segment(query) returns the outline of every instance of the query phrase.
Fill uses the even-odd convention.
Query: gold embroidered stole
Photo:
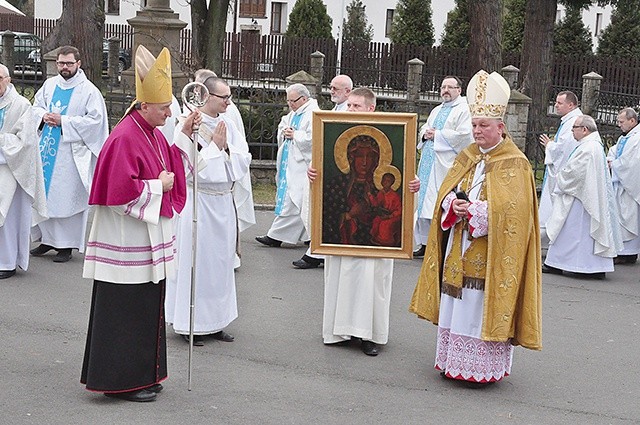
[[[485,280],[487,259],[488,239],[486,235],[479,238],[471,238],[470,232],[468,234],[471,242],[466,251],[462,255],[462,242],[464,229],[469,232],[468,220],[466,218],[454,225],[452,246],[449,254],[445,260],[442,285],[441,289],[444,294],[460,299],[462,295],[462,288],[469,288],[473,289],[484,290],[484,284]],[[470,192],[475,173],[475,167],[463,179],[459,186],[464,189],[466,193]],[[478,198],[484,202],[486,199],[484,185],[483,183]]]

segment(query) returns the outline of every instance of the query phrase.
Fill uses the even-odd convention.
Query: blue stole
[[[557,142],[558,136],[564,124],[565,123],[561,121],[561,122],[554,136],[554,142]],[[543,190],[546,184],[548,170],[547,172],[547,166],[545,166],[545,168],[543,178],[542,186]]]
[[[433,143],[425,143],[422,148],[418,168],[418,176],[421,182],[421,185],[419,190],[418,205],[418,214],[421,213],[431,171],[435,158],[435,153]],[[442,130],[453,107],[451,106],[443,106],[438,113],[434,121],[434,128],[437,130]]]
[[[46,195],[48,195],[56,158],[62,132],[61,126],[52,126],[45,124],[39,144],[39,149],[42,160],[45,188]],[[49,112],[57,112],[62,115],[66,115],[66,111],[74,88],[67,89],[63,89],[58,86],[56,86],[53,96],[49,105]]]
[[[4,124],[5,117],[6,107],[0,109],[0,128],[1,130]]]
[[[287,190],[287,181],[286,174],[288,161],[289,151],[292,141],[291,139],[285,139],[284,142],[278,169],[278,173],[276,177],[277,190],[276,197],[276,204],[274,213],[277,217],[281,214],[284,204],[285,197]],[[290,125],[294,130],[297,130],[302,117],[302,113],[293,115]]]
[[[628,135],[623,137],[622,137],[618,143],[618,145],[616,150],[616,154],[615,158],[618,159],[621,155],[626,144],[630,136]],[[0,127],[1,129],[1,124]]]

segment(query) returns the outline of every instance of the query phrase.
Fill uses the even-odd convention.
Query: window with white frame
[[[273,2],[271,6],[271,34],[282,34],[284,31],[284,19],[286,7],[286,3],[277,2]]]
[[[594,34],[597,38],[601,34],[603,27],[602,29],[603,21],[603,14],[601,13],[596,13],[595,28]]]
[[[386,14],[385,35],[387,37],[389,37],[391,30],[393,22],[394,13],[395,9],[387,9]]]
[[[266,0],[239,0],[240,7],[239,10],[239,17],[249,17],[262,18],[266,17]]]
[[[105,14],[112,15],[119,15],[120,13],[120,0],[105,0]]]

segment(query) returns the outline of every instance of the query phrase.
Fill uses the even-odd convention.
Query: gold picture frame
[[[315,111],[313,117],[312,167],[317,170],[318,176],[311,186],[311,251],[315,254],[381,258],[411,259],[413,248],[414,195],[409,191],[408,182],[415,178],[415,161],[417,126],[417,115],[412,113]]]

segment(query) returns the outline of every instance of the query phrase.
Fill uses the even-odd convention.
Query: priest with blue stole
[[[136,100],[106,141],[97,163],[89,203],[95,206],[95,213],[87,244],[83,276],[94,280],[88,332],[81,378],[89,391],[102,392],[109,397],[138,402],[153,401],[162,389],[160,382],[167,378],[166,341],[164,309],[165,281],[175,273],[176,239],[173,218],[182,211],[186,200],[186,170],[193,169],[193,162],[189,156],[192,151],[191,135],[194,125],[199,125],[200,119],[197,110],[186,118],[182,132],[177,133],[171,146],[159,129],[171,115],[172,90],[170,53],[165,47],[156,58],[142,45],[137,48],[135,61],[136,83]]]
[[[81,68],[81,58],[78,49],[71,45],[58,48],[56,65],[58,69],[58,76],[47,79],[35,96],[34,109],[39,132],[38,136],[47,200],[48,219],[40,223],[32,229],[32,238],[43,242],[31,251],[32,255],[41,256],[52,250],[58,251],[53,262],[66,262],[71,259],[72,248],[84,252],[85,234],[89,210],[88,201],[93,169],[102,146],[108,135],[108,123],[106,107],[102,93],[87,77]]]

